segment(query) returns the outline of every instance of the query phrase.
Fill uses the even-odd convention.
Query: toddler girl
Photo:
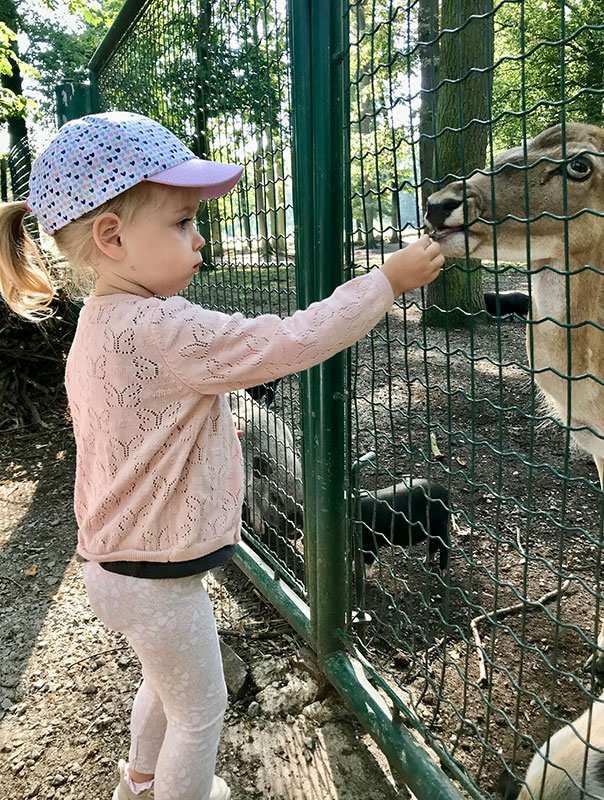
[[[83,578],[94,611],[109,627],[124,634],[141,661],[143,679],[132,708],[129,762],[119,761],[120,781],[112,800],[153,797],[160,800],[228,800],[231,790],[214,774],[217,746],[227,700],[215,624],[201,574],[230,559],[239,539],[243,488],[242,454],[225,392],[253,386],[315,365],[356,342],[381,319],[398,295],[434,280],[443,262],[439,246],[425,236],[390,257],[383,267],[343,284],[328,298],[284,319],[270,314],[251,319],[204,309],[179,296],[199,270],[204,240],[194,225],[200,201],[224,195],[236,185],[243,168],[199,159],[161,124],[136,114],[116,112],[87,116],[66,124],[33,165],[28,202],[7,204],[1,211],[0,288],[11,308],[27,317],[43,314],[53,294],[43,262],[21,224],[27,209],[33,213],[75,269],[93,270],[95,292],[85,301],[67,363],[66,383],[77,448],[74,506],[79,529],[77,553],[83,562]]]

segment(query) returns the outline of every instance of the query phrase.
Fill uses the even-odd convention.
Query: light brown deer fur
[[[523,785],[518,796],[518,800],[581,800],[591,798],[604,798],[604,704],[602,697],[594,701],[591,711],[587,710],[573,723],[556,732],[540,749],[533,758],[528,768]]]
[[[585,266],[604,270],[604,219],[588,211],[604,212],[604,129],[574,122],[565,126],[566,146],[564,153],[561,126],[551,127],[523,145],[500,154],[489,174],[476,173],[466,180],[453,183],[430,197],[426,215],[445,256],[521,261],[531,265],[532,322],[527,328],[527,351],[536,381],[561,423],[570,424],[574,440],[594,457],[601,485],[604,489],[604,387],[593,378],[604,380],[604,332],[598,326],[604,326],[604,275]],[[569,409],[567,376],[581,377],[573,382]],[[596,667],[604,669],[604,651],[598,650]],[[579,326],[570,330],[571,355],[569,364],[567,323]],[[597,639],[599,648],[604,648],[604,624]],[[577,428],[590,427],[599,435]]]

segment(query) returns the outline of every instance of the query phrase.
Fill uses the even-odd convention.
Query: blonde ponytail
[[[26,232],[23,222],[27,209],[24,201],[0,204],[0,294],[15,313],[32,321],[40,320],[51,315],[52,311],[48,308],[54,296],[54,290],[51,279],[37,245]]]

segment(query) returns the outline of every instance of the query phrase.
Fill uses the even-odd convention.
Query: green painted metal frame
[[[296,225],[297,286],[299,302],[305,306],[330,294],[343,281],[343,172],[332,165],[342,163],[342,104],[343,82],[341,66],[336,63],[342,48],[342,7],[340,3],[317,0],[302,2],[290,1],[292,61],[297,64],[292,76],[294,144],[294,206]],[[344,625],[349,589],[345,559],[347,530],[344,503],[345,475],[341,454],[345,433],[345,356],[341,354],[312,369],[302,377],[303,457],[305,496],[305,557],[311,617],[311,641],[321,660],[340,646],[335,632]]]
[[[95,75],[100,72],[113,55],[120,42],[134,26],[138,17],[144,10],[151,0],[126,0],[119,13],[92,57],[88,65],[89,71]]]
[[[308,605],[280,578],[275,573],[243,540],[238,546],[234,560],[236,564],[298,633],[305,641],[310,641],[310,610]]]
[[[332,654],[322,664],[325,674],[384,753],[394,773],[403,780],[416,797],[434,800],[462,800],[463,796],[442,771],[399,718],[398,705],[388,704],[384,695],[379,693],[369,680],[361,661],[346,653],[341,651]],[[473,793],[472,797],[479,798],[478,793]]]

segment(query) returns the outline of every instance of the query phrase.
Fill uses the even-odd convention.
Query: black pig
[[[406,481],[372,492],[362,490],[360,500],[362,527],[362,547],[365,564],[369,565],[375,562],[380,547],[397,545],[405,548],[429,538],[427,563],[431,562],[435,554],[439,552],[439,570],[442,576],[448,573],[450,544],[450,515],[448,490],[436,482],[426,479],[414,479],[411,488]]]
[[[484,292],[485,309],[490,316],[497,317],[502,317],[514,314],[526,318],[530,307],[529,297],[525,292],[510,291],[508,292]]]

